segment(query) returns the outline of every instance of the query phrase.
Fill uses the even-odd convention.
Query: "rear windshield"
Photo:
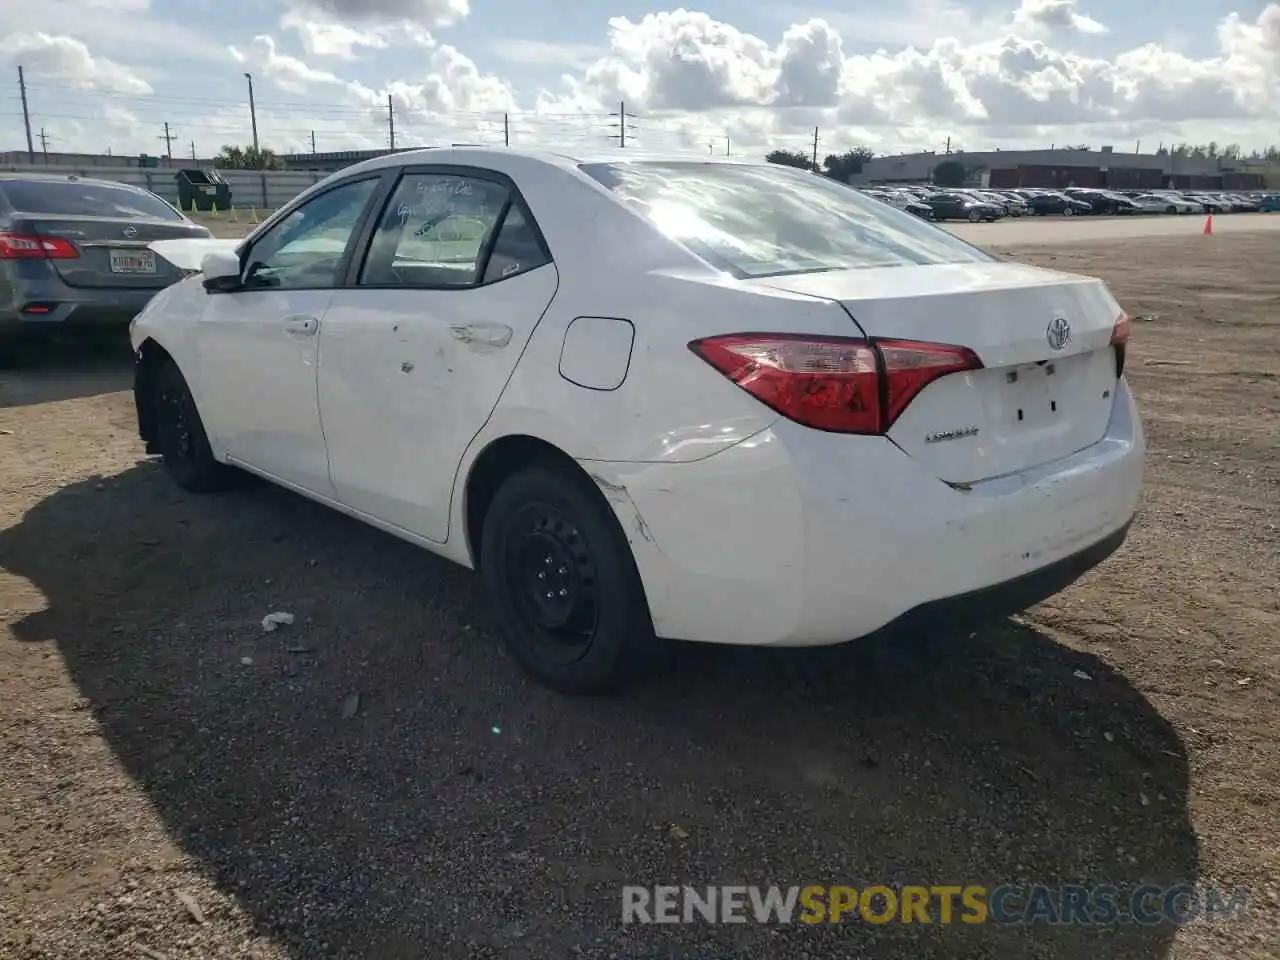
[[[939,228],[829,178],[783,166],[692,162],[610,162],[582,164],[580,169],[634,207],[663,232],[718,268],[745,278],[843,269],[957,263],[989,262],[995,258]]]
[[[8,180],[0,184],[0,189],[15,210],[25,213],[64,216],[95,216],[128,219],[152,219],[174,221],[182,219],[181,215],[157,197],[130,187],[71,181]]]

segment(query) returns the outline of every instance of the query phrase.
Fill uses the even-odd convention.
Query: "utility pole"
[[[24,73],[22,66],[18,66],[18,74],[23,115],[29,162],[34,163],[34,148]]]
[[[727,135],[725,138],[725,156],[731,156],[730,143],[730,139]]]
[[[41,142],[45,165],[48,165],[49,161],[48,156],[48,142],[49,138],[42,126],[39,134],[39,138]]]
[[[609,118],[617,117],[619,122],[617,125],[618,129],[618,146],[624,149],[627,145],[627,141],[628,131],[626,121],[628,118],[635,119],[635,115],[626,113],[625,102],[620,102],[618,113],[608,113]],[[615,125],[611,123],[608,126],[612,127]],[[612,138],[612,134],[607,135]]]
[[[504,146],[509,146],[510,144],[509,113],[504,112]]]
[[[395,150],[395,131],[394,108],[392,95],[388,94],[387,98],[389,133],[389,144],[391,152]]]
[[[818,167],[819,127],[815,126],[813,137],[812,160],[812,168],[816,173]]]
[[[197,154],[196,145],[193,139],[190,144],[191,150],[191,156],[193,161],[196,161],[198,159]]]
[[[951,154],[951,139],[949,135],[946,140],[945,151],[946,156]]]
[[[166,155],[170,165],[172,165],[172,142],[176,139],[176,135],[172,134],[167,120],[164,125],[164,134],[157,138],[166,141]]]
[[[245,71],[244,76],[247,80],[253,147],[255,155],[260,155],[258,131],[256,117],[256,107],[253,84],[253,78],[251,73]]]
[[[311,151],[313,157],[316,153],[316,144],[315,131],[311,129],[310,133]]]

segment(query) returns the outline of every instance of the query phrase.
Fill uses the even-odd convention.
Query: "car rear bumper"
[[[64,287],[45,290],[19,287],[13,300],[0,305],[0,333],[32,334],[66,332],[76,328],[125,329],[132,320],[160,290],[156,289],[138,290],[81,289]]]
[[[608,482],[603,488],[632,544],[658,634],[666,637],[737,644],[791,646],[832,644],[894,628],[934,627],[1005,616],[1045,599],[1100,562],[1123,542],[1140,498],[1145,443],[1132,396],[1122,381],[1106,436],[1083,451],[1025,472],[959,489],[944,483],[886,439],[850,437],[811,431],[785,420],[727,450],[691,464],[584,464],[590,473]]]

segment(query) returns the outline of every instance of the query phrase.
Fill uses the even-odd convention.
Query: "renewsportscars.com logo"
[[[992,888],[975,885],[890,886],[874,885],[865,887],[812,885],[803,887],[713,886],[698,888],[687,886],[627,886],[622,889],[622,923],[705,923],[824,924],[859,921],[874,924],[1061,924],[1090,926],[1184,924],[1193,922],[1242,919],[1247,908],[1248,890],[1180,885],[1165,887],[1146,885],[1127,890],[1110,886],[1005,885]]]

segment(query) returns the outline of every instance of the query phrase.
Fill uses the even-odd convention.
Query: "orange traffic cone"
[[[1208,236],[1212,235],[1213,231],[1212,220],[1214,219],[1211,212],[1207,215],[1203,230],[1203,235]]]

